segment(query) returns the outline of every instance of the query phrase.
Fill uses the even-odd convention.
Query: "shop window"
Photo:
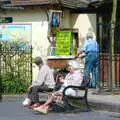
[[[76,29],[63,29],[56,32],[57,33],[52,33],[52,38],[49,38],[49,40],[52,39],[51,42],[51,44],[48,49],[48,56],[51,57],[51,56],[54,57],[71,57],[75,55],[77,51],[78,43],[78,30]]]

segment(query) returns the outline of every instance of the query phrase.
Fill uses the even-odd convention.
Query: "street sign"
[[[13,22],[13,18],[11,17],[0,17],[0,23],[12,23]]]
[[[11,2],[11,0],[0,0],[0,4],[10,4]]]

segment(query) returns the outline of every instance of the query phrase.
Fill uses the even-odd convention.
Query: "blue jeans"
[[[89,78],[90,76],[90,72],[92,75],[92,80],[90,82],[89,87],[96,87],[98,78],[98,71],[99,73],[98,68],[99,64],[98,53],[94,52],[96,53],[92,52],[88,52],[90,53],[86,54],[85,58],[85,62],[84,75]]]

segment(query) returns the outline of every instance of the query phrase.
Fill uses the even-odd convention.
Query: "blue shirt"
[[[99,50],[99,48],[96,40],[90,39],[86,40],[85,41],[85,42],[82,48],[80,49],[83,51],[85,51],[85,53],[92,52],[98,52]]]

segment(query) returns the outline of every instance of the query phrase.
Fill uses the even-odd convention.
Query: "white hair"
[[[90,37],[92,40],[93,36],[93,35],[90,31],[89,34],[88,32],[86,36],[88,40]]]
[[[80,69],[80,63],[78,61],[74,60],[69,60],[68,63],[68,65],[70,65],[77,69]]]

